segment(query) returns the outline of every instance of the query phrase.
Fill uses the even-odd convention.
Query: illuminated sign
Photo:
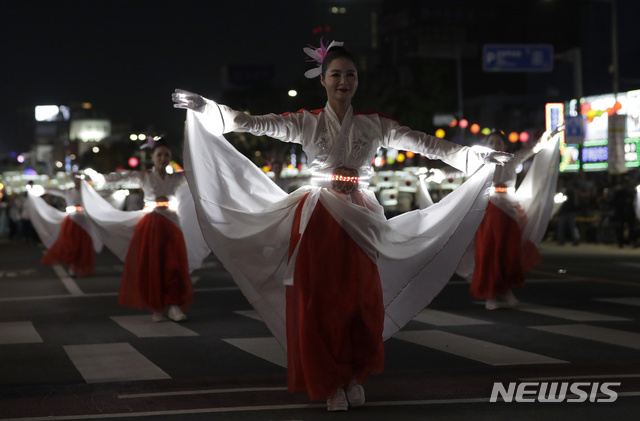
[[[583,145],[582,152],[582,168],[587,171],[592,170],[600,170],[608,168],[609,151],[608,140],[586,140]]]
[[[636,90],[634,91],[629,91],[627,94],[627,101],[628,105],[626,126],[627,126],[627,136],[632,137],[640,137],[640,90]]]
[[[579,146],[576,144],[564,144],[564,147],[561,147],[560,172],[572,172],[580,170],[580,157]]]
[[[629,168],[635,168],[640,167],[640,159],[638,153],[638,149],[640,142],[640,137],[635,137],[631,138],[624,138],[624,148],[625,166]]]
[[[551,131],[565,123],[564,104],[562,103],[547,103],[545,106],[545,131]],[[579,161],[577,156],[573,157],[577,152],[577,146],[574,153],[571,148],[567,149],[565,142],[565,134],[563,130],[560,134],[559,148],[561,154],[560,171],[574,170],[579,168]],[[564,156],[566,152],[568,155]]]
[[[86,119],[84,120],[73,120],[70,126],[70,138],[74,140],[80,140],[83,142],[98,142],[105,138],[111,134],[111,124],[109,120],[103,119]]]

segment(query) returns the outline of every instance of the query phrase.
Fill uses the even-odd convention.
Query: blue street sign
[[[550,72],[553,68],[553,45],[545,45],[525,44],[521,45],[513,44],[487,44],[483,46],[483,71],[488,72]]]

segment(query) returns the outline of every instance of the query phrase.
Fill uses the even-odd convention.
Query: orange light
[[[457,121],[455,118],[449,123],[449,127],[453,128],[454,127],[456,126],[458,122]]]
[[[473,134],[476,134],[480,132],[480,127],[479,125],[474,123],[474,124],[471,125],[470,130]]]
[[[406,157],[408,158],[412,158],[416,155],[413,152],[409,151],[406,152]]]
[[[512,143],[516,143],[519,139],[519,136],[517,132],[510,132],[508,136],[508,140]]]

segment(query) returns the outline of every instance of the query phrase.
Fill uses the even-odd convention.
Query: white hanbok
[[[47,249],[41,263],[53,265],[64,264],[72,275],[85,276],[93,275],[95,271],[95,254],[101,252],[103,247],[103,241],[99,231],[83,210],[80,191],[74,188],[65,190],[55,189],[46,189],[46,193],[64,198],[67,206],[65,211],[61,211],[50,205],[46,201],[29,190],[27,204],[30,209],[30,219],[36,232]]]
[[[496,168],[493,183],[494,187],[490,197],[490,202],[511,219],[519,226],[520,234],[520,244],[511,244],[509,248],[520,248],[525,253],[535,255],[545,234],[554,206],[554,200],[559,170],[559,136],[556,136],[545,144],[543,148],[534,155],[534,148],[529,147],[521,149],[514,154],[514,158],[503,166]],[[476,256],[476,242],[474,238],[455,273],[471,282],[474,276]],[[533,156],[531,164],[520,185],[516,188],[517,174],[517,167]],[[524,257],[532,262],[525,262],[525,267],[533,265],[538,260],[536,256]],[[500,261],[508,261],[508,254],[502,254]],[[494,227],[493,230],[497,230],[501,227]]]
[[[302,236],[314,209],[320,203],[377,266],[381,278],[384,307],[384,339],[389,338],[404,326],[438,294],[453,274],[484,215],[495,165],[483,165],[483,157],[469,149],[410,129],[379,113],[357,114],[350,108],[342,123],[328,104],[324,109],[279,115],[250,116],[208,100],[204,113],[188,111],[185,138],[185,170],[195,201],[200,225],[207,243],[226,268],[282,346],[286,349],[285,286],[294,283],[297,248],[289,255],[291,232],[297,206],[306,195],[298,229]],[[371,164],[379,147],[390,147],[407,150],[441,160],[465,172],[471,177],[460,187],[437,204],[387,219],[373,193],[363,187],[373,172]],[[233,131],[265,135],[284,141],[301,144],[308,158],[313,176],[312,183],[287,195],[259,169],[231,146],[221,134]],[[350,194],[342,194],[331,189],[330,178],[333,170],[341,166],[357,169],[362,187]]]
[[[175,201],[177,208],[155,207],[151,206],[141,210],[131,211],[123,211],[115,208],[87,183],[83,181],[81,189],[87,213],[96,224],[108,249],[124,263],[137,223],[151,211],[157,212],[168,219],[183,231],[186,244],[190,271],[200,268],[203,261],[211,251],[204,240],[196,218],[194,202],[184,177],[184,173],[166,174],[164,179],[154,171],[133,171],[125,173],[113,173],[105,176],[105,181],[111,184],[134,183],[140,186],[144,193],[144,199],[146,203],[154,204],[157,197],[167,197],[171,202]]]

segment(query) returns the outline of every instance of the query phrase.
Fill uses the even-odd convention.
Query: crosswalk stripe
[[[43,341],[41,337],[36,330],[31,321],[19,321],[15,322],[0,322],[0,344],[15,344],[38,343],[42,343]]]
[[[603,298],[595,299],[595,301],[627,305],[636,306],[640,306],[640,298],[638,297],[621,297],[619,298]]]
[[[262,322],[263,321],[258,312],[254,310],[245,310],[243,311],[234,311],[236,314]]]
[[[83,295],[84,293],[79,287],[73,278],[72,279],[61,265],[57,264],[53,265],[53,269],[60,279],[64,286],[71,295]]]
[[[155,337],[169,337],[192,336],[199,336],[197,333],[185,327],[173,322],[166,320],[159,322],[153,322],[150,315],[134,315],[132,316],[111,316],[110,318],[120,325],[120,326],[129,331],[138,337],[142,338]]]
[[[402,331],[393,336],[395,338],[476,361],[495,366],[530,364],[546,364],[567,363],[567,361],[557,359],[489,342],[437,330],[421,330],[419,331]]]
[[[222,339],[226,342],[236,347],[253,355],[285,368],[287,367],[287,358],[285,352],[275,338],[271,337],[265,338],[240,338]]]
[[[437,326],[457,326],[474,325],[493,324],[489,321],[462,316],[451,313],[429,309],[424,309],[413,318],[412,320]]]
[[[522,303],[515,309],[522,311],[558,318],[574,321],[582,322],[603,321],[629,321],[630,319],[577,310],[563,308],[543,306],[524,303]]]
[[[170,376],[140,353],[128,343],[109,343],[107,344],[72,345],[64,345],[64,350],[87,383],[95,383],[163,379],[170,379]]]
[[[631,332],[612,329],[583,324],[574,324],[570,325],[533,326],[530,328],[558,334],[610,344],[640,350],[640,334]]]

